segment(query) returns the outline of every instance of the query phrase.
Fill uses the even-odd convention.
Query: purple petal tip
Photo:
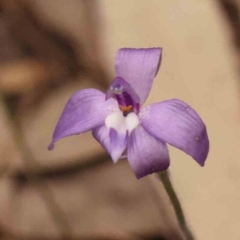
[[[135,175],[138,180],[151,174],[158,173],[164,171],[165,171],[169,168],[170,164],[170,161],[167,159],[165,163],[163,163],[160,170],[159,169],[158,167],[153,167],[148,170],[148,172],[144,173],[145,172],[139,173],[135,173]]]
[[[51,142],[48,147],[49,152],[50,151],[54,149],[54,144],[55,143]]]

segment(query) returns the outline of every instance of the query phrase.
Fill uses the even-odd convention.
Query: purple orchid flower
[[[149,174],[167,169],[170,163],[167,143],[183,151],[188,154],[203,167],[208,154],[209,148],[209,141],[205,125],[197,113],[187,104],[180,100],[176,99],[168,100],[145,107],[141,107],[147,98],[151,88],[154,78],[158,72],[161,61],[162,49],[160,48],[139,49],[123,48],[118,51],[115,61],[116,77],[112,82],[107,90],[106,94],[96,89],[87,89],[76,92],[69,100],[65,107],[54,132],[52,141],[49,146],[49,150],[53,149],[54,143],[60,139],[68,136],[82,133],[91,130],[94,137],[107,151],[115,163],[121,158],[127,157],[130,164],[138,179]]]

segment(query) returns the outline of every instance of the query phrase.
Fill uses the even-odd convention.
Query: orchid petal
[[[111,157],[114,163],[115,163],[121,158],[124,151],[126,149],[128,136],[127,132],[121,133],[119,133],[114,129],[113,128],[109,129],[104,125],[93,129],[92,133],[94,137],[102,146],[108,153]]]
[[[94,89],[86,89],[77,92],[69,99],[58,122],[54,132],[52,141],[49,146],[49,150],[53,149],[54,143],[60,139],[68,136],[73,135],[79,134],[90,130],[96,127],[104,124],[104,121],[107,115],[111,112],[113,108],[118,108],[116,100],[113,99],[105,100],[105,94],[98,90]]]
[[[188,105],[182,101],[177,99],[174,99],[154,104],[153,104],[143,109],[143,112],[145,112],[145,117],[143,117],[141,123],[144,128],[153,136],[167,143],[180,149],[191,156],[203,167],[209,151],[209,142],[205,124],[203,122],[197,113]]]
[[[134,112],[130,113],[126,116],[128,117],[125,117],[125,122],[127,130],[129,134],[139,125],[139,120],[138,116],[134,113],[132,113]]]
[[[114,163],[116,163],[121,157],[123,153],[127,146],[128,134],[128,132],[127,132],[124,134],[121,133],[121,134],[116,131],[115,129],[111,128],[110,130],[109,137],[110,135],[111,153],[111,157]]]
[[[138,116],[134,113],[133,112],[129,113],[125,118],[122,113],[123,112],[117,111],[108,115],[105,120],[105,124],[108,129],[114,128],[119,134],[124,134],[128,131],[129,135],[130,134],[132,130],[136,128],[139,124],[139,120]]]
[[[109,129],[104,125],[98,127],[93,129],[92,132],[93,137],[97,140],[108,153],[110,156],[111,154],[111,144],[109,134]]]
[[[102,146],[109,152],[111,156],[113,161],[116,163],[122,155],[124,151],[126,148],[128,136],[131,132],[133,130],[137,127],[139,123],[139,119],[135,113],[132,113],[128,114],[125,118],[122,113],[123,112],[117,111],[108,115],[105,120],[105,126],[107,126],[103,129],[108,129],[109,133],[109,140],[106,140],[106,130],[100,129],[94,130],[93,134],[97,140],[101,142]]]
[[[125,134],[127,130],[125,120],[126,120],[121,111],[117,111],[108,115],[105,120],[105,124],[108,129],[112,129],[111,128],[115,129],[118,133],[123,134]]]
[[[140,98],[142,105],[149,94],[152,84],[153,80],[157,73],[161,62],[161,57],[162,49],[160,48],[136,49],[132,48],[123,48],[118,51],[115,61],[115,68],[117,76],[121,77],[127,81],[132,87]]]
[[[156,139],[147,132],[143,127],[140,126],[134,130],[130,136],[128,142],[128,160],[138,179],[152,173],[161,171],[166,170],[169,166],[170,160],[169,162],[169,157],[168,150],[166,144]]]

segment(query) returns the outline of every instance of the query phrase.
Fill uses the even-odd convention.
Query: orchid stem
[[[170,180],[169,173],[168,171],[164,171],[159,173],[159,176],[169,197],[173,206],[178,222],[181,229],[185,235],[187,240],[194,240],[194,237],[189,228],[186,221],[182,207],[176,193]]]

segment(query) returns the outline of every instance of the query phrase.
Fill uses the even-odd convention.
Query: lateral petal
[[[105,94],[98,90],[94,89],[86,89],[77,92],[71,97],[67,103],[57,124],[54,132],[52,141],[49,146],[49,150],[53,149],[54,143],[60,139],[65,137],[82,133],[90,130],[104,124],[104,121],[107,115],[111,112],[113,108],[118,108],[116,100],[113,99],[105,100]]]
[[[177,99],[173,99],[162,102],[150,105],[142,110],[145,116],[141,119],[141,123],[144,128],[153,136],[175,147],[180,149],[191,156],[203,167],[207,157],[209,150],[209,142],[206,127],[205,125],[199,116],[189,105],[182,101]]]

